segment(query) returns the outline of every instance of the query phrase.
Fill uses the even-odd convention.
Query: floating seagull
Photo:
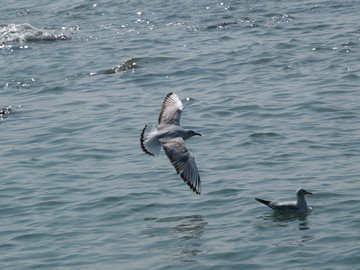
[[[254,199],[266,205],[271,208],[277,212],[284,213],[303,213],[308,211],[308,208],[307,203],[304,196],[307,194],[313,195],[314,194],[305,190],[306,189],[299,188],[296,192],[297,201],[291,202],[274,202],[256,198]]]
[[[192,130],[186,129],[180,127],[180,117],[184,108],[180,99],[175,93],[168,93],[163,102],[161,111],[158,120],[158,126],[157,128],[151,125],[145,125],[141,133],[140,142],[142,150],[147,154],[151,156],[158,155],[162,146],[171,163],[175,167],[176,171],[192,190],[198,194],[201,192],[200,187],[201,182],[197,166],[195,162],[195,158],[185,145],[184,140],[196,135],[200,136],[202,135]]]

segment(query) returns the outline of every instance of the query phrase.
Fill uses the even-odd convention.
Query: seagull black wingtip
[[[143,151],[147,154],[151,156],[156,156],[150,152],[145,148],[144,141],[144,134],[147,127],[147,125],[145,125],[145,127],[143,129],[141,133],[140,140],[140,145]]]

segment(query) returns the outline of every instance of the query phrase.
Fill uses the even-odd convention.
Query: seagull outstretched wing
[[[174,93],[170,92],[171,93],[168,93],[163,102],[161,111],[158,119],[158,123],[159,125],[164,124],[169,124],[180,125],[180,120],[181,114],[184,108],[181,101],[178,96]]]
[[[200,195],[201,192],[201,182],[197,166],[195,162],[195,158],[185,145],[184,140],[180,137],[172,139],[163,144],[163,148],[171,163],[173,165],[177,172],[193,191]]]

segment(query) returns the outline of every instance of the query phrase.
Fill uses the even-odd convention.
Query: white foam
[[[6,26],[0,27],[0,44],[11,42],[18,42],[35,41],[40,40],[49,41],[67,39],[71,38],[63,34],[56,34],[50,31],[38,28],[33,26],[29,24],[10,24]]]

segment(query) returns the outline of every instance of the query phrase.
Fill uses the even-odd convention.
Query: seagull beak
[[[313,195],[313,193],[312,192],[308,192],[307,190],[306,194]]]
[[[194,137],[195,135],[202,136],[200,133],[194,133]]]

